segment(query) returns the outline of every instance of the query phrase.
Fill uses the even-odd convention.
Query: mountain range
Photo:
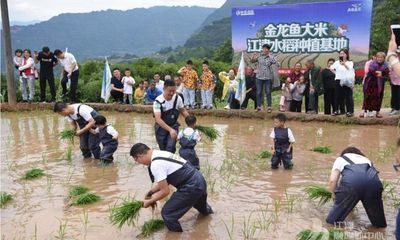
[[[98,11],[87,13],[69,13],[61,14],[46,21],[26,26],[12,26],[11,29],[13,49],[20,48],[28,48],[34,50],[39,50],[44,46],[48,46],[52,49],[58,48],[63,49],[67,48],[79,59],[83,59],[106,56],[113,54],[133,54],[141,56],[155,52],[166,47],[175,47],[179,45],[183,45],[189,37],[204,21],[215,9],[211,8],[197,7],[152,7],[147,9],[143,8],[139,8],[125,11],[113,10]]]

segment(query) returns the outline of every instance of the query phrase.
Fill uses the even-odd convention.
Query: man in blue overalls
[[[361,151],[354,147],[348,147],[342,152],[341,157],[338,157],[334,163],[329,182],[329,187],[332,193],[332,197],[334,201],[334,205],[326,219],[327,223],[334,224],[343,223],[347,216],[353,209],[361,199],[369,219],[373,226],[378,227],[386,227],[387,225],[384,213],[384,209],[382,199],[382,195],[383,187],[376,170],[369,159],[365,157]],[[337,184],[341,174],[340,186],[337,186]]]
[[[175,153],[176,149],[176,143],[179,127],[178,118],[181,113],[184,117],[188,116],[188,112],[185,110],[182,99],[179,95],[176,94],[176,86],[174,80],[166,80],[164,83],[163,94],[157,97],[153,105],[153,109],[155,120],[155,130],[156,140],[159,146],[159,149]]]
[[[90,132],[90,129],[94,128],[95,122],[94,117],[99,114],[91,107],[87,105],[83,104],[69,104],[61,102],[57,102],[54,106],[54,112],[58,113],[63,116],[68,118],[68,120],[71,124],[73,129],[77,130],[75,135],[80,137],[80,147],[82,154],[84,158],[89,158],[93,155],[94,159],[100,159],[100,143],[99,136]],[[79,127],[79,130],[76,129]]]
[[[166,151],[154,150],[142,143],[136,143],[131,149],[130,154],[136,162],[149,166],[151,180],[156,183],[147,194],[143,206],[146,208],[154,205],[158,201],[168,196],[170,192],[169,184],[173,185],[177,190],[171,196],[162,208],[161,213],[165,224],[170,231],[182,232],[182,228],[178,220],[188,211],[193,207],[198,210],[201,214],[206,215],[213,213],[212,209],[207,202],[207,184],[202,174],[184,159],[176,155]]]

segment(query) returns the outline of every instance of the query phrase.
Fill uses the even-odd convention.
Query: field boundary
[[[288,120],[306,122],[310,122],[314,121],[319,122],[325,122],[349,125],[351,124],[358,125],[375,125],[398,126],[400,125],[400,116],[385,116],[382,118],[360,118],[356,116],[354,117],[347,117],[343,115],[334,117],[329,115],[317,114],[308,114],[302,113],[284,112],[288,119]],[[188,111],[198,116],[206,116],[224,118],[265,119],[271,119],[280,111],[273,111],[271,114],[264,111],[257,112],[252,109],[242,110],[234,110],[218,109],[208,110],[197,109]],[[100,111],[105,111],[130,112],[146,114],[152,114],[152,106],[146,105],[125,105],[115,104],[93,103],[84,103]],[[10,105],[6,103],[1,103],[0,108],[1,112],[33,111],[42,110],[52,110],[54,104],[48,103],[19,103],[15,105]]]

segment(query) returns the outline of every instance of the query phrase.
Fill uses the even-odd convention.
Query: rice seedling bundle
[[[316,232],[309,229],[305,230],[304,230],[297,234],[296,239],[299,240],[323,240],[327,239],[332,240],[345,240],[349,239],[345,234],[345,233],[335,229],[331,229],[327,231],[329,232]]]
[[[202,133],[212,141],[213,141],[219,136],[220,136],[218,131],[213,127],[210,127],[198,125],[197,124],[196,129]]]
[[[164,221],[159,219],[152,219],[145,222],[141,229],[141,236],[146,237],[148,237],[153,233],[161,229],[165,226]]]
[[[312,150],[315,152],[324,153],[322,154],[327,154],[332,153],[332,151],[330,147],[328,146],[319,146],[317,147],[316,147]]]
[[[28,180],[29,180],[33,179],[38,178],[44,175],[44,171],[42,169],[34,168],[30,170],[29,170],[24,174],[23,179]]]
[[[319,199],[319,204],[322,205],[326,203],[332,198],[332,194],[326,187],[317,185],[311,185],[307,187],[306,187],[305,191],[308,196],[309,199],[314,200]]]
[[[100,200],[100,198],[99,196],[95,194],[90,192],[85,192],[87,193],[80,194],[73,198],[71,206],[72,205],[85,205],[94,203]]]
[[[75,132],[76,134],[75,130],[68,129],[70,130],[65,130],[61,131],[59,135],[60,137],[60,139],[64,140],[68,140],[72,143],[74,143]]]
[[[89,189],[85,187],[81,186],[74,186],[70,189],[69,194],[70,198],[75,197],[82,194],[89,192]]]
[[[8,202],[12,200],[12,195],[6,192],[1,192],[0,195],[0,208],[3,208]]]
[[[269,151],[265,150],[263,151],[259,154],[260,159],[261,158],[268,158],[272,157],[272,155]]]
[[[113,225],[118,225],[119,229],[120,228],[126,223],[128,225],[135,225],[135,221],[137,220],[139,215],[139,210],[143,207],[143,203],[144,202],[135,200],[128,198],[124,198],[126,199],[123,199],[122,203],[118,205],[115,204],[110,210],[110,220]]]

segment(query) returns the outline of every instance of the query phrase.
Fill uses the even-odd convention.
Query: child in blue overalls
[[[197,142],[201,140],[201,136],[197,130],[195,130],[196,122],[197,120],[195,116],[191,115],[190,115],[185,118],[186,125],[187,123],[187,128],[184,129],[179,131],[178,138],[181,147],[179,150],[179,155],[183,158],[190,162],[195,168],[199,170],[200,169],[199,160],[199,159],[194,148],[195,148]]]
[[[293,144],[295,140],[291,129],[285,127],[285,123],[287,119],[285,115],[279,112],[274,118],[274,122],[275,126],[272,131],[270,135],[273,141],[272,146],[272,153],[273,155],[271,161],[271,169],[278,169],[279,164],[282,162],[285,169],[292,169],[293,165],[292,160],[293,156],[292,152]]]
[[[106,119],[105,117],[101,115],[96,115],[98,116],[94,117],[95,123],[97,127],[95,130],[92,130],[94,134],[98,134],[103,147],[100,154],[100,159],[103,164],[107,164],[112,162],[113,160],[113,155],[116,150],[117,150],[118,144],[118,133],[115,129],[115,128],[108,124],[107,125]]]

